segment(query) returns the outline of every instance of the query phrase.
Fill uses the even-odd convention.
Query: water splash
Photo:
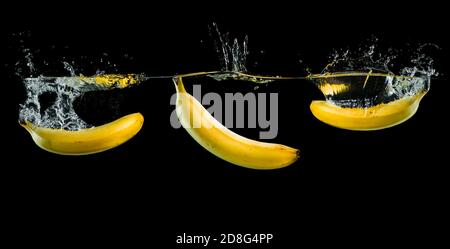
[[[363,72],[376,72],[390,74],[413,77],[428,76],[438,76],[439,74],[434,68],[434,60],[429,54],[427,50],[432,49],[437,50],[441,49],[436,44],[428,43],[401,49],[391,47],[383,49],[379,47],[379,39],[372,36],[369,40],[364,42],[365,45],[361,45],[356,49],[346,49],[334,50],[331,54],[329,58],[331,62],[327,64],[321,73],[324,74],[328,73],[352,71]]]
[[[376,52],[376,45],[372,45],[365,49],[361,48],[355,51],[349,49],[341,50],[334,50],[330,57],[331,62],[325,66],[321,73],[329,73],[343,71],[377,71],[381,72],[392,73],[390,69],[392,65],[392,61],[398,56],[393,50],[389,49],[385,52]]]
[[[23,51],[25,55],[25,59],[26,65],[28,69],[30,75],[33,75],[36,71],[35,66],[33,62],[33,55],[30,50],[31,49],[25,48]]]
[[[328,102],[341,107],[350,108],[369,108],[380,104],[387,103],[400,99],[415,96],[426,93],[429,89],[430,83],[429,77],[419,77],[397,76],[391,74],[372,72],[343,72],[321,75],[312,75],[310,78],[322,92]]]
[[[24,86],[26,91],[27,98],[24,103],[20,105],[19,116],[19,121],[27,120],[38,126],[53,128],[57,129],[76,130],[90,127],[88,124],[79,118],[74,109],[73,104],[76,98],[82,95],[81,90],[68,85],[55,78],[35,77],[38,66],[48,66],[48,62],[44,59],[36,64],[35,59],[35,55],[39,52],[26,46],[26,42],[31,35],[30,32],[20,32],[12,35],[18,46],[17,54],[19,59],[15,64],[15,75],[23,79]],[[55,98],[53,103],[42,103],[41,97],[46,94],[53,94]],[[68,62],[63,62],[64,68],[72,75],[76,75],[73,68]]]
[[[65,84],[61,84],[61,80],[45,78],[46,77],[38,77],[36,78],[28,78],[24,80],[25,87],[27,92],[27,98],[24,104],[20,104],[19,120],[27,120],[38,126],[39,126],[57,129],[76,130],[82,129],[90,127],[89,125],[79,118],[74,109],[73,104],[76,98],[83,93],[79,90]],[[40,99],[40,96],[46,93],[52,93],[56,95],[55,100],[49,107],[43,110]]]
[[[70,76],[76,76],[76,74],[75,70],[73,66],[67,62],[63,61],[65,62],[63,62],[64,68],[65,69],[70,73]]]
[[[425,93],[429,90],[431,77],[439,75],[433,66],[434,61],[430,55],[426,53],[426,49],[439,49],[439,47],[433,44],[426,44],[420,45],[410,51],[404,51],[411,48],[403,49],[388,48],[384,50],[378,48],[377,39],[369,45],[363,46],[355,50],[346,49],[338,51],[336,50],[330,55],[331,62],[325,67],[320,75],[311,75],[309,76],[324,95],[327,101],[334,104],[342,107],[357,108],[366,108],[384,103],[388,103],[392,101]]]
[[[57,129],[78,130],[90,127],[87,123],[80,119],[76,113],[73,105],[75,100],[86,92],[118,88],[124,88],[136,85],[141,82],[142,75],[136,75],[130,74],[128,75],[98,75],[91,77],[78,76],[64,77],[46,77],[28,78],[24,79],[24,83],[27,93],[27,98],[24,104],[20,105],[19,120],[27,120],[39,126]],[[54,101],[49,107],[44,109],[39,98],[48,92],[56,96]]]
[[[277,79],[281,79],[283,77],[271,76],[267,77],[254,75],[247,74],[239,72],[222,72],[220,73],[208,74],[207,76],[217,81],[230,80],[235,80],[246,81],[255,83],[260,84],[264,84],[272,82]]]
[[[430,54],[430,50],[437,50],[441,49],[437,45],[429,43],[413,46],[409,45],[402,49],[398,49],[390,47],[386,49],[381,49],[375,36],[368,41],[364,43],[369,45],[361,45],[356,49],[349,49],[335,50],[330,56],[330,62],[323,70],[320,75],[311,75],[309,76],[324,95],[327,101],[342,107],[359,108],[366,108],[384,103],[388,103],[392,101],[425,93],[429,90],[431,77],[439,75],[434,66],[434,61]]]
[[[26,93],[27,98],[19,107],[19,121],[27,120],[39,126],[58,129],[77,130],[91,127],[87,123],[79,118],[73,106],[76,99],[82,96],[85,92],[127,87],[139,83],[141,78],[137,75],[120,75],[104,74],[108,72],[114,72],[118,71],[117,64],[112,62],[108,53],[90,56],[66,56],[64,53],[69,46],[62,44],[47,44],[36,48],[31,31],[11,33],[10,42],[15,44],[12,54],[16,57],[15,62],[11,68],[16,76],[22,79]],[[90,74],[96,73],[94,77],[86,77],[76,73],[81,71]],[[41,75],[58,75],[63,77],[45,77]],[[125,56],[127,61],[131,61],[133,57]],[[50,100],[44,97],[51,96],[55,98]]]
[[[412,55],[410,61],[411,66],[407,66],[402,69],[401,70],[400,74],[403,75],[412,77],[417,76],[429,76],[427,77],[435,76],[439,76],[439,72],[434,68],[434,60],[429,54],[431,50],[438,51],[442,49],[438,45],[431,43],[427,43],[419,46]]]
[[[243,41],[239,42],[237,38],[231,40],[228,33],[222,34],[219,29],[216,23],[213,23],[210,27],[210,34],[214,41],[214,45],[220,61],[222,71],[243,72],[247,71],[246,67],[247,57],[249,53],[247,46],[248,46],[248,36],[245,36]]]
[[[239,80],[262,84],[272,82],[274,77],[266,78],[256,77],[242,72],[247,72],[246,64],[249,53],[248,46],[248,35],[245,36],[241,43],[237,38],[231,39],[228,33],[221,33],[216,23],[212,23],[210,27],[210,34],[214,42],[214,46],[219,58],[221,66],[221,73],[214,73],[207,76],[219,81],[228,80]]]
[[[36,67],[34,63],[34,54],[31,48],[27,47],[25,41],[30,36],[30,32],[25,31],[21,32],[13,33],[9,38],[11,42],[16,44],[15,48],[16,48],[15,52],[18,59],[14,63],[14,72],[16,76],[21,77],[24,75],[33,76],[36,72]]]
[[[30,31],[13,32],[8,35],[8,40],[11,58],[8,64],[8,70],[11,70],[11,75],[20,78],[33,78],[41,75],[62,76],[75,76],[81,72],[90,75],[105,73],[116,73],[120,71],[120,67],[125,65],[133,61],[134,57],[130,56],[125,52],[123,56],[117,57],[112,56],[108,53],[104,52],[86,55],[74,55],[70,53],[71,45],[64,43],[58,43],[58,39],[52,43],[46,43],[47,41],[38,36],[34,36],[34,33]]]

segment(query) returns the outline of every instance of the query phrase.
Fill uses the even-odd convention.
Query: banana
[[[334,95],[345,92],[349,89],[349,85],[345,84],[322,84],[318,86],[318,87],[325,96],[330,95]]]
[[[118,88],[125,88],[135,84],[139,83],[138,75],[130,74],[126,75],[111,74],[107,75],[99,75],[94,77],[95,81],[96,84],[103,85],[103,86],[111,88],[115,86]]]
[[[76,80],[72,82],[76,84],[87,85],[92,86],[96,86],[108,89],[117,88],[121,89],[135,85],[139,83],[143,77],[142,75],[132,74],[106,74],[102,75],[99,75],[92,77],[81,76],[77,77],[71,77]],[[68,82],[66,79],[64,83]]]
[[[86,155],[101,152],[118,146],[130,139],[139,132],[143,124],[144,118],[140,113],[134,113],[123,117],[104,125],[77,131],[70,131],[62,129],[54,129],[36,126],[30,122],[26,120],[20,123],[31,135],[33,140],[40,148],[53,153],[64,155]]]
[[[411,118],[417,111],[420,102],[425,93],[421,93],[416,95],[402,98],[388,103],[382,104],[367,108],[344,108],[325,101],[313,101],[310,106],[311,111],[316,118],[323,122],[336,127],[344,129],[361,131],[376,130],[387,128],[397,125]]]
[[[193,96],[186,92],[182,81],[182,77],[175,77],[174,81],[177,93],[176,112],[181,124],[194,139],[198,143],[207,150],[218,157],[233,164],[254,169],[275,169],[284,167],[293,164],[299,157],[299,150],[283,145],[256,141],[241,136],[228,129],[215,119]]]

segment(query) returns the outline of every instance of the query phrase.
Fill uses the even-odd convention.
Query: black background
[[[436,242],[441,236],[448,175],[445,162],[447,98],[447,60],[448,45],[445,40],[443,8],[435,5],[419,6],[407,5],[396,7],[379,3],[375,6],[311,4],[298,7],[281,4],[244,6],[240,4],[224,3],[220,6],[206,6],[148,7],[130,3],[126,5],[69,3],[61,5],[11,7],[9,15],[2,16],[6,45],[2,46],[5,73],[2,73],[4,110],[7,114],[2,121],[7,138],[3,156],[5,205],[10,209],[5,215],[12,220],[8,228],[18,244],[25,243],[48,245],[100,245],[161,244],[165,248],[180,247],[175,244],[176,235],[183,233],[274,233],[276,238],[269,247],[317,245],[399,245]],[[333,48],[355,46],[374,33],[388,46],[402,47],[409,43],[434,42],[443,47],[435,65],[444,75],[434,80],[416,115],[404,124],[385,130],[370,132],[353,132],[334,128],[317,121],[308,110],[311,100],[322,98],[321,94],[310,82],[298,80],[273,83],[256,89],[244,82],[218,82],[202,79],[186,81],[187,85],[202,83],[202,92],[279,92],[279,136],[273,141],[301,149],[302,157],[298,162],[284,169],[269,171],[256,171],[234,166],[217,158],[196,144],[183,129],[174,130],[170,125],[169,117],[174,107],[168,103],[175,89],[169,79],[146,82],[135,88],[85,96],[79,105],[80,116],[92,122],[102,123],[132,112],[141,112],[145,118],[144,127],[137,136],[122,146],[99,154],[80,157],[67,157],[50,154],[35,146],[28,134],[17,123],[19,104],[23,102],[25,95],[21,82],[15,75],[15,63],[22,58],[15,34],[20,31],[28,32],[25,45],[35,52],[35,61],[46,59],[51,66],[41,67],[37,74],[54,75],[68,75],[61,67],[60,60],[74,60],[77,73],[91,75],[99,68],[111,73],[144,73],[152,75],[166,75],[219,69],[220,65],[207,29],[214,20],[221,30],[235,37],[249,36],[249,71],[277,75],[305,75],[305,65],[317,73],[325,65]],[[84,63],[90,59],[104,57],[117,66]],[[238,133],[257,139],[257,130],[236,129]],[[113,108],[108,104],[119,102],[119,108]]]

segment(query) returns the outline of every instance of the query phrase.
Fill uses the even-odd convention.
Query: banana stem
[[[182,81],[182,77],[180,76],[178,77],[174,77],[173,80],[176,90],[179,93],[185,93],[186,91],[184,87],[184,85]]]

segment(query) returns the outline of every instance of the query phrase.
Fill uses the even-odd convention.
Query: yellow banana
[[[407,97],[387,103],[367,108],[344,108],[325,101],[313,101],[310,106],[311,111],[316,118],[323,122],[336,127],[344,129],[364,131],[373,130],[377,130],[391,127],[399,124],[407,120],[415,114],[418,108],[420,101],[425,94],[425,92],[417,95]]]
[[[101,126],[75,131],[70,131],[62,129],[54,129],[36,126],[28,121],[24,121],[21,125],[31,134],[33,140],[40,148],[53,153],[64,155],[83,155],[97,153],[116,147],[127,141],[139,132],[143,124],[144,118],[140,113],[133,113],[118,119],[110,123]]]
[[[346,91],[349,89],[349,85],[345,84],[323,84],[318,86],[321,91],[324,95],[335,95]]]
[[[88,84],[101,86],[107,88],[125,88],[139,83],[141,75],[131,74],[107,74],[103,75],[99,75],[92,77],[79,76],[78,79],[82,81],[83,84]]]
[[[273,169],[285,167],[295,162],[299,157],[299,150],[283,145],[256,141],[241,136],[228,129],[219,122],[191,95],[186,92],[181,77],[176,77],[174,81],[177,92],[176,112],[181,124],[187,131],[200,145],[213,154],[222,159],[234,164],[245,167],[255,169]]]

